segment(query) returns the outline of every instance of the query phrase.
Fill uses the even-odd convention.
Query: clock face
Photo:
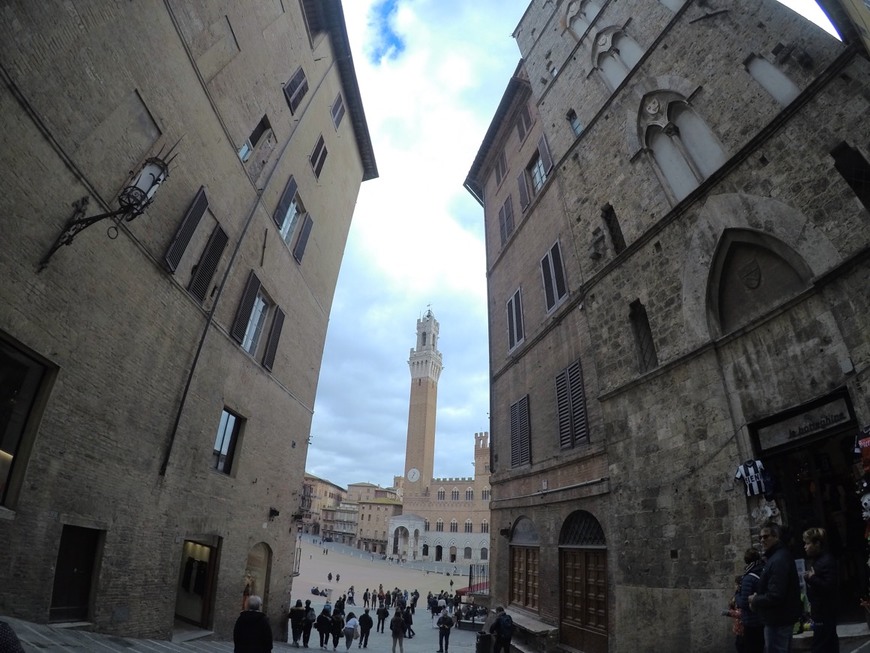
[[[416,468],[411,468],[407,473],[407,477],[408,481],[414,483],[418,481],[420,477],[420,471]]]

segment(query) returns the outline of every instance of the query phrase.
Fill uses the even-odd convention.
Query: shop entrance
[[[212,621],[217,552],[216,547],[190,540],[184,540],[177,585],[175,608],[175,618],[201,628],[209,628]]]
[[[855,453],[857,427],[847,397],[796,414],[806,425],[825,424],[833,420],[815,419],[819,414],[845,407],[847,412],[839,425],[800,437],[807,429],[794,429],[795,415],[783,421],[791,440],[762,452],[761,460],[773,479],[775,501],[782,514],[782,523],[788,527],[788,541],[792,554],[796,559],[805,557],[801,534],[809,527],[823,527],[827,531],[830,551],[838,561],[840,578],[840,621],[865,621],[859,598],[867,595],[867,553],[864,535],[865,529],[859,496],[857,490],[864,472],[859,455]],[[765,445],[765,435],[756,433],[756,444]],[[768,439],[767,443],[779,442],[781,438]]]

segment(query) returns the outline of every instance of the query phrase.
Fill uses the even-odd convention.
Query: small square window
[[[303,69],[300,67],[294,74],[284,87],[283,91],[292,115],[295,112],[308,90],[308,83]]]

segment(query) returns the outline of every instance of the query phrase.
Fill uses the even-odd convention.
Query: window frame
[[[330,109],[333,124],[336,130],[338,130],[346,111],[342,94],[339,92]]]
[[[507,302],[506,307],[508,323],[508,353],[514,350],[523,343],[525,338],[522,305],[522,297],[521,288],[518,288]]]
[[[581,360],[579,358],[555,376],[555,391],[559,444],[561,450],[571,449],[582,443],[589,443],[589,432],[587,407]]]
[[[295,113],[310,88],[303,68],[300,65],[284,86],[283,91],[286,100],[292,116],[296,114]]]
[[[315,178],[319,180],[328,154],[328,148],[326,147],[325,140],[321,133],[309,157],[310,164],[314,173]]]
[[[510,463],[512,469],[531,464],[531,431],[530,416],[529,395],[527,394],[510,406]]]
[[[504,247],[515,229],[514,214],[512,204],[512,196],[508,195],[503,204],[500,208],[498,217],[499,223],[499,230],[501,243],[501,247]]]
[[[241,437],[244,418],[237,413],[224,407],[222,411],[214,441],[211,467],[213,471],[230,476],[235,476],[235,469],[236,455]],[[226,429],[229,424],[230,418],[232,418],[232,430],[227,441]]]
[[[529,133],[533,123],[527,102],[525,103],[520,110],[517,118],[516,125],[518,136],[521,143],[524,142]]]
[[[564,302],[568,295],[568,291],[560,245],[558,240],[541,259],[540,266],[547,310],[549,315]]]
[[[496,182],[496,187],[498,188],[507,176],[507,169],[506,154],[504,149],[502,149],[497,158],[494,167]]]

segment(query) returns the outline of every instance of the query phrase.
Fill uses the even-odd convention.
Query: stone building
[[[308,502],[310,507],[304,514],[302,520],[302,532],[316,536],[332,537],[334,529],[335,510],[345,499],[347,495],[347,490],[331,482],[306,472],[304,476],[303,487],[303,496],[309,497]]]
[[[330,307],[360,182],[378,176],[339,0],[241,3],[209,0],[125,3],[107,1],[38,3],[5,1],[0,29],[0,101],[3,235],[0,250],[0,612],[39,622],[85,622],[104,633],[166,639],[180,621],[227,639],[247,593],[261,594],[274,623],[287,606],[295,564],[295,537],[310,424]],[[114,210],[120,203],[128,212],[81,231],[88,219]],[[142,186],[131,190],[130,171]],[[152,183],[166,176],[154,195]]]
[[[434,457],[438,383],[442,367],[442,356],[438,348],[439,324],[430,309],[424,317],[418,320],[416,346],[411,349],[409,361],[411,383],[404,477],[398,479],[396,484],[402,492],[403,514],[390,520],[388,554],[404,560],[419,560],[462,564],[479,563],[488,561],[490,546],[489,523],[489,434],[475,433],[475,476],[458,478],[434,478]]]
[[[727,621],[720,616],[746,548],[756,543],[759,524],[770,515],[789,526],[794,554],[803,557],[799,533],[808,526],[826,526],[841,560],[844,619],[854,618],[858,595],[867,595],[864,525],[856,491],[865,472],[853,453],[857,435],[870,421],[867,385],[870,362],[870,164],[870,65],[858,44],[843,45],[774,0],[691,1],[533,0],[514,32],[522,56],[466,179],[466,188],[484,205],[490,328],[493,524],[499,536],[494,538],[490,577],[493,599],[507,604],[520,630],[517,640],[542,651],[564,646],[583,651],[725,651],[734,648]],[[736,475],[756,481],[754,460],[768,471],[766,493]]]

